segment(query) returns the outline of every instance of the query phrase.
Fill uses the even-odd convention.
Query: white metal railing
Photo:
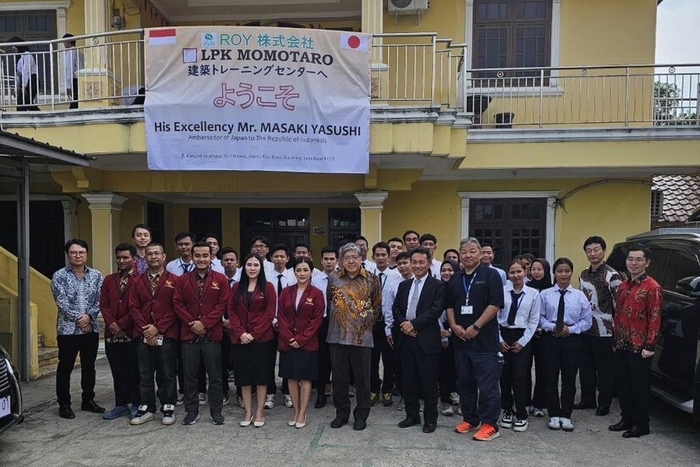
[[[646,65],[571,67],[482,69],[464,70],[460,75],[459,103],[464,111],[473,113],[475,123],[497,128],[509,128],[513,126],[533,126],[540,127],[556,125],[623,126],[676,125],[700,125],[698,93],[700,84],[700,65]]]
[[[47,41],[30,41],[19,43],[0,43],[0,102],[0,110],[30,110],[36,105],[41,110],[51,110],[70,107],[71,102],[109,101],[113,105],[130,105],[144,92],[144,79],[143,30],[139,29],[81,36]],[[22,67],[22,55],[15,46],[30,48],[26,59],[31,63],[30,67],[36,70],[36,85],[25,79],[28,86],[24,86],[18,74],[18,62]],[[67,69],[71,61],[70,55],[77,52],[79,67],[75,73]],[[73,78],[77,78],[78,84],[83,90],[79,98],[77,91],[75,100],[67,89],[73,89]],[[66,43],[76,41],[75,52],[66,48]],[[29,105],[29,109],[22,108]]]

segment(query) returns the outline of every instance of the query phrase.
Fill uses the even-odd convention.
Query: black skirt
[[[301,381],[316,381],[318,378],[318,351],[311,352],[300,349],[293,349],[289,351],[280,352],[279,373],[279,377]]]
[[[276,356],[276,347],[275,343],[272,339],[271,341],[259,343],[255,342],[248,344],[234,346],[233,355],[234,370],[235,382],[237,386],[244,386],[271,385],[275,383],[274,371]]]

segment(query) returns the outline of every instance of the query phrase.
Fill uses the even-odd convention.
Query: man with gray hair
[[[331,428],[340,428],[348,422],[351,407],[349,395],[350,377],[351,370],[354,377],[356,392],[356,406],[353,413],[355,430],[364,430],[370,410],[370,381],[371,353],[374,345],[372,329],[382,314],[381,285],[379,279],[362,267],[362,251],[356,243],[347,243],[340,248],[340,258],[342,262],[342,268],[337,275],[328,276],[327,297],[326,301],[329,321],[327,339],[331,357],[333,400],[336,411],[336,417],[331,423]]]
[[[481,262],[481,246],[478,240],[470,237],[460,241],[459,253],[462,269],[454,274],[447,286],[446,314],[452,331],[459,392],[463,418],[463,422],[455,427],[456,432],[465,434],[481,426],[472,439],[483,441],[488,441],[499,436],[498,427],[498,420],[500,413],[500,389],[499,384],[500,366],[498,354],[500,350],[498,322],[495,318],[497,313],[504,305],[503,284],[497,271]]]

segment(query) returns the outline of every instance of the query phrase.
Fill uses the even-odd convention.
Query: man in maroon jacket
[[[105,352],[110,365],[113,381],[115,397],[115,408],[104,414],[103,419],[112,420],[125,416],[130,416],[136,413],[139,405],[139,396],[138,392],[139,380],[138,367],[136,355],[136,341],[132,340],[133,334],[133,323],[128,309],[130,293],[139,276],[135,268],[135,259],[137,251],[134,245],[127,243],[122,243],[116,247],[115,252],[117,272],[105,277],[101,288],[100,301],[100,309],[105,322],[104,338],[105,342]],[[131,402],[131,409],[127,406]]]
[[[221,365],[221,342],[223,335],[222,318],[225,312],[230,289],[227,277],[223,274],[211,270],[212,253],[210,245],[205,242],[196,242],[192,248],[192,254],[195,265],[194,271],[184,274],[177,283],[174,300],[175,311],[180,320],[180,335],[185,384],[185,406],[187,413],[183,421],[183,425],[192,425],[199,419],[198,376],[200,361],[203,361],[209,381],[209,404],[212,423],[221,426],[224,422],[222,411],[223,403]]]
[[[133,337],[137,342],[137,354],[140,379],[139,389],[140,405],[136,414],[131,421],[131,425],[140,425],[155,418],[156,398],[154,383],[154,372],[156,377],[163,416],[162,422],[165,426],[175,424],[175,406],[177,399],[176,384],[177,358],[179,351],[179,336],[178,321],[174,311],[173,299],[177,277],[165,270],[166,256],[162,245],[152,242],[145,249],[148,270],[138,278],[134,285],[129,302],[129,309],[133,322]]]

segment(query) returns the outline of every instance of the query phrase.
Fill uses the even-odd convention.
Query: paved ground
[[[300,430],[285,425],[292,410],[279,405],[266,412],[266,426],[259,428],[237,426],[243,414],[242,408],[225,406],[226,426],[212,426],[205,406],[203,416],[196,425],[187,427],[180,425],[182,414],[178,407],[178,424],[167,428],[156,421],[132,428],[124,418],[112,422],[103,421],[99,415],[76,411],[76,420],[65,420],[58,418],[54,392],[54,377],[49,377],[23,385],[27,421],[0,436],[0,466],[240,466],[426,466],[459,466],[463,465],[537,467],[569,465],[636,467],[645,466],[700,465],[700,428],[692,423],[690,416],[655,400],[652,407],[652,435],[629,441],[607,431],[607,425],[617,421],[617,416],[595,417],[591,411],[575,412],[573,420],[577,427],[574,433],[554,432],[547,429],[545,419],[531,419],[530,429],[522,434],[503,429],[501,437],[489,443],[477,443],[466,435],[458,435],[452,430],[459,418],[439,416],[437,432],[427,435],[422,433],[419,426],[403,430],[395,426],[405,415],[393,408],[373,407],[366,431],[356,433],[349,425],[337,430],[328,427],[335,411],[329,406],[320,410],[311,408],[307,427]],[[97,400],[110,409],[112,403],[111,380],[106,360],[102,358],[98,363]],[[73,383],[74,400],[80,400],[78,375],[74,372]]]

